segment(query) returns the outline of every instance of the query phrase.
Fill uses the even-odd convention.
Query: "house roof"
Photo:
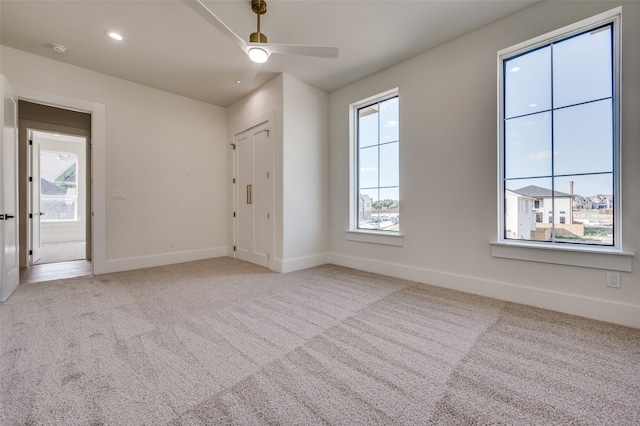
[[[43,178],[41,178],[41,194],[46,195],[64,195],[67,193],[66,189]]]
[[[532,197],[525,196],[521,194],[519,194],[514,191],[506,189],[505,192],[508,193],[512,194],[516,197],[518,197],[522,199],[527,199],[534,200],[534,198]]]
[[[512,190],[512,192],[525,196],[529,197],[538,198],[546,198],[552,196],[552,191],[549,189],[532,185],[530,185],[516,190]],[[573,195],[557,191],[553,191],[553,196],[558,197],[570,197]]]

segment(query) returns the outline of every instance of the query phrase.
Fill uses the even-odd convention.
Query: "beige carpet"
[[[152,269],[21,286],[8,301],[0,305],[1,357],[0,425],[49,424],[177,425],[222,424],[324,424],[347,425],[401,424],[555,424],[640,425],[640,330],[622,327],[333,266],[323,266],[282,276],[242,262],[224,258]]]

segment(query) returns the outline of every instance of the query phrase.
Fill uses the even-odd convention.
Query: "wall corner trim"
[[[287,273],[310,268],[326,264],[328,261],[329,254],[325,253],[316,255],[302,257],[286,260],[279,260],[275,259],[271,261],[270,266],[271,270],[282,273]]]

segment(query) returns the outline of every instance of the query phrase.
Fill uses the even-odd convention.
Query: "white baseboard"
[[[122,259],[108,260],[105,263],[105,270],[98,273],[108,273],[147,268],[187,262],[193,261],[227,256],[227,247],[215,248],[187,251],[140,257]]]
[[[329,263],[365,271],[423,283],[526,305],[618,324],[636,328],[640,328],[640,306],[626,304],[553,291],[459,275],[420,268],[342,255],[330,253],[327,259]]]
[[[328,253],[286,260],[279,260],[273,259],[270,263],[270,269],[277,272],[283,273],[287,273],[318,266],[328,263]]]

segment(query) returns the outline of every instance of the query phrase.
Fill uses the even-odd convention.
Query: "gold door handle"
[[[248,184],[250,185],[247,185],[246,190],[247,204],[252,204],[253,192],[252,184]]]

